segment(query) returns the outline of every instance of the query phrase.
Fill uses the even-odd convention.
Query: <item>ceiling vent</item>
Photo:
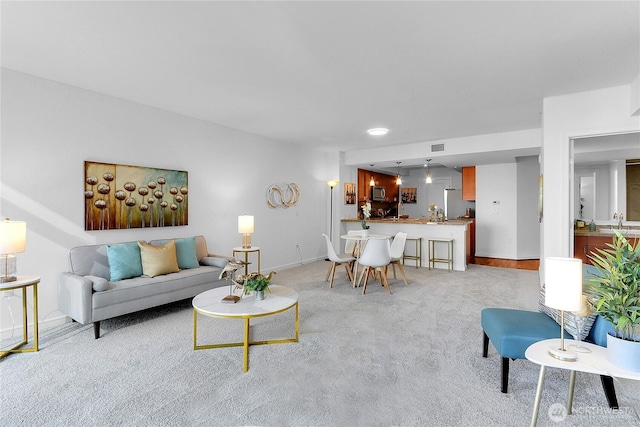
[[[431,152],[440,152],[444,151],[444,144],[435,144],[431,145]]]

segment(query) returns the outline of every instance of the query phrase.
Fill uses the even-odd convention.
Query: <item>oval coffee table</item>
[[[198,295],[193,299],[194,315],[194,350],[238,346],[244,346],[244,355],[243,372],[248,372],[248,353],[249,345],[276,344],[283,343],[298,342],[299,324],[298,294],[294,290],[278,285],[270,285],[268,290],[265,294],[264,300],[257,301],[253,295],[245,295],[236,303],[221,302],[223,298],[228,295],[230,289],[226,286],[209,290]],[[211,317],[244,319],[244,342],[197,345],[197,322],[198,314]],[[295,306],[295,338],[249,342],[250,318],[267,316],[286,311]]]

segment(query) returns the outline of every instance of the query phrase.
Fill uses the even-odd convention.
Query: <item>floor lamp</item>
[[[334,187],[338,184],[339,181],[335,180],[331,180],[327,181],[328,186],[329,184],[330,190],[330,232],[329,236],[331,241],[332,241],[332,229],[333,219],[332,221],[333,215],[333,191]]]

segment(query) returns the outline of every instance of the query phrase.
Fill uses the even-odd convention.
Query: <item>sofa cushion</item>
[[[227,264],[229,262],[227,259],[219,257],[204,257],[200,260],[200,264],[204,266],[211,266],[215,267],[224,268]]]
[[[98,292],[105,291],[107,288],[108,290],[109,282],[107,279],[101,277],[89,275],[83,277],[90,280],[92,283],[92,287],[93,291]]]
[[[180,271],[177,261],[175,240],[170,240],[159,246],[154,246],[148,243],[140,241],[138,242],[142,263],[142,271],[145,276],[151,277]]]
[[[174,293],[183,291],[188,292],[188,288],[196,288],[207,283],[212,288],[219,286],[228,285],[228,282],[219,280],[221,268],[202,266],[196,269],[182,270],[176,273],[162,275],[152,278],[144,276],[129,279],[110,284],[108,289],[103,292],[93,293],[92,304],[94,315],[94,320],[113,317],[119,310],[122,314],[122,308],[127,307],[126,312],[135,311],[149,307],[143,300],[155,299],[158,303],[152,305],[164,304],[176,299],[170,298],[164,300],[164,296],[168,296]],[[201,291],[182,297],[189,298],[194,296]],[[101,313],[96,316],[96,309]]]
[[[584,340],[589,333],[597,316],[597,314],[593,312],[586,316],[582,316],[574,312],[566,311],[564,313],[564,329],[576,339],[580,336],[580,340]],[[540,290],[539,299],[539,311],[547,315],[559,325],[561,322],[561,311],[547,306],[545,304],[545,286],[543,284]],[[580,321],[584,324],[580,334],[577,326]]]
[[[115,282],[129,278],[141,276],[143,273],[141,261],[141,256],[139,246],[134,242],[128,243],[111,244],[107,245],[107,255],[109,263],[110,275],[110,281]]]
[[[175,239],[177,259],[178,265],[180,269],[188,269],[200,267],[196,253],[196,246],[195,237],[190,238],[185,238]]]

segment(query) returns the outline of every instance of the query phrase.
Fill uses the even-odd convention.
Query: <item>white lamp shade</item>
[[[572,311],[580,311],[582,302],[582,260],[573,258],[550,257],[545,259],[545,305],[559,310]]]
[[[238,233],[253,233],[254,231],[254,216],[250,215],[243,215],[238,217]]]
[[[24,252],[26,248],[26,222],[22,221],[12,221],[8,220],[0,221],[0,254],[11,254]]]

